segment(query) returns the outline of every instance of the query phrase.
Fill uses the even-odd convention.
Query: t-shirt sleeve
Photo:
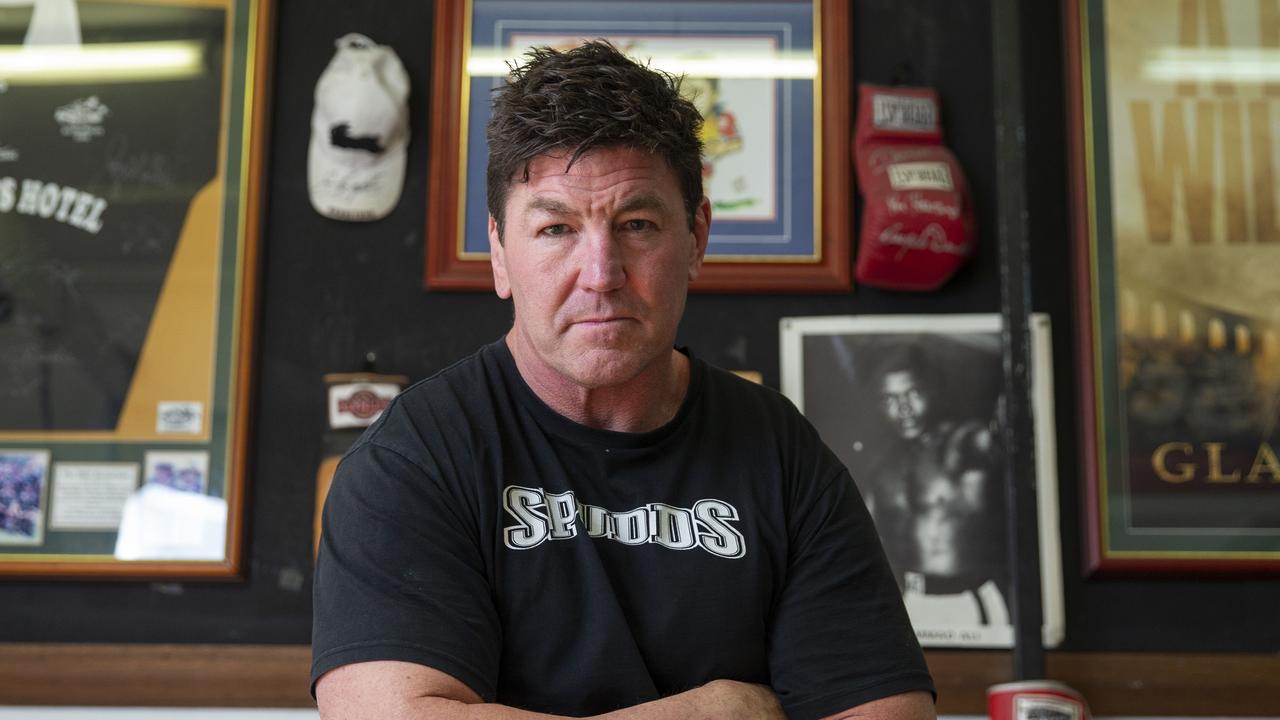
[[[321,675],[337,667],[365,661],[394,660],[421,664],[440,670],[465,683],[488,702],[494,698],[501,643],[500,629],[481,549],[477,545],[476,518],[458,489],[394,450],[364,440],[344,458],[338,469],[326,501],[314,585],[312,691]]]
[[[788,576],[774,611],[769,649],[772,686],[791,720],[824,717],[873,700],[910,691],[934,691],[933,684],[869,514],[848,472],[842,469],[827,484],[815,486],[811,497],[797,497],[796,510],[789,522],[790,547]]]

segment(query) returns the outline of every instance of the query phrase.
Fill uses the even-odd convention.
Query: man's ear
[[[488,219],[488,232],[490,251],[490,258],[494,281],[495,292],[501,299],[509,299],[511,295],[511,289],[506,269],[504,248],[500,239],[495,218],[491,214]]]
[[[689,281],[695,280],[699,274],[704,260],[708,244],[711,219],[711,205],[709,199],[704,196],[695,212],[692,231],[694,242],[691,252],[689,270]]]

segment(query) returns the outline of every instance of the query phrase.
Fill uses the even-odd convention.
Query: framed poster
[[[1273,58],[1280,49],[1280,10],[1272,0],[1145,2],[1137,0],[1072,0],[1068,5],[1078,338],[1086,486],[1088,568],[1103,571],[1231,571],[1280,569],[1280,461],[1276,454],[1280,411],[1280,249],[1276,187],[1280,91]]]
[[[0,5],[0,349],[0,495],[6,523],[15,516],[25,525],[0,537],[0,575],[61,577],[233,577],[240,567],[246,431],[255,317],[269,4],[266,0],[38,0]],[[152,488],[179,486],[187,491],[158,511]],[[158,457],[191,461],[166,467],[175,474],[168,486]],[[119,552],[124,536],[135,537],[126,556]],[[186,535],[199,529],[200,539],[194,546]]]
[[[999,314],[912,316],[845,316],[781,319],[782,390],[817,428],[822,438],[848,468],[872,516],[898,582],[918,640],[924,647],[1013,647],[1003,450],[1001,436],[1003,378]],[[1032,317],[1033,394],[1045,645],[1056,646],[1063,637],[1064,619],[1058,525],[1049,323],[1047,316]]]
[[[493,287],[488,252],[485,174],[488,153],[485,138],[492,89],[504,82],[509,66],[533,46],[569,47],[600,36],[654,67],[685,77],[681,87],[704,113],[704,186],[713,206],[707,262],[691,289],[713,291],[848,291],[851,286],[850,258],[849,19],[847,0],[638,0],[441,0],[437,2],[425,284],[428,289],[480,289]]]

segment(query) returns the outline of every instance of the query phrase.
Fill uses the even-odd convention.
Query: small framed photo
[[[40,450],[2,449],[0,453],[0,545],[41,545],[44,539],[44,517],[50,456],[49,452]]]
[[[199,494],[205,494],[208,473],[209,457],[208,452],[187,452],[153,451],[145,454],[145,483],[167,487],[174,490]]]
[[[927,647],[1011,647],[1013,643],[1002,433],[1004,399],[999,314],[976,315],[884,316],[784,318],[781,322],[782,390],[817,428],[824,440],[847,466],[875,522],[920,643]],[[1057,510],[1049,318],[1039,315],[1032,317],[1033,387],[1045,645],[1060,643],[1064,624]]]

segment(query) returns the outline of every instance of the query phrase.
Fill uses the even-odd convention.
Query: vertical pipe
[[[1035,454],[1029,371],[1031,366],[1029,337],[1030,275],[1028,262],[1027,159],[1024,113],[1019,0],[992,0],[997,210],[997,230],[1000,255],[1002,334],[1006,420],[1002,430],[1006,454],[1007,526],[1015,646],[1013,655],[1015,679],[1025,680],[1045,677],[1044,654],[1041,638],[1042,614],[1036,491]]]

